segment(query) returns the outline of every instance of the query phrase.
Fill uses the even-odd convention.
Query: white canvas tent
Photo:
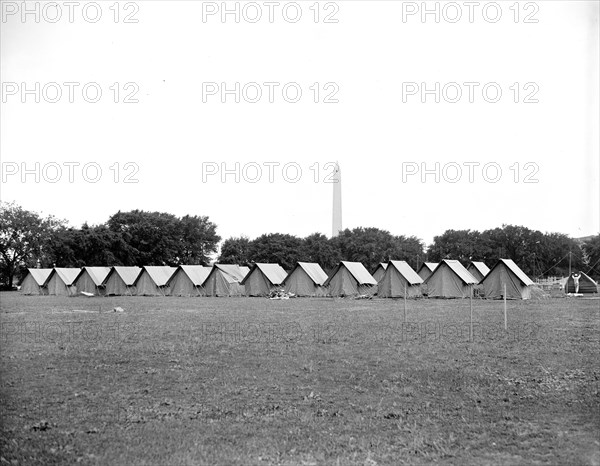
[[[169,294],[167,283],[175,271],[175,267],[165,266],[144,266],[137,278],[134,284],[137,296],[165,296]]]
[[[422,279],[424,282],[432,274],[438,265],[438,263],[428,262],[424,262],[421,266],[417,272],[417,273]]]
[[[315,263],[298,262],[294,268],[285,279],[283,284],[285,292],[294,294],[297,296],[327,296],[327,288],[323,286],[328,277],[319,264]]]
[[[329,276],[324,285],[329,287],[329,296],[345,296],[372,295],[377,292],[377,283],[361,262],[354,262],[342,261],[336,267]]]
[[[83,267],[76,278],[74,284],[78,293],[85,292],[100,296],[104,294],[104,282],[110,271],[110,267]]]
[[[390,261],[386,268],[385,272],[378,283],[378,296],[387,298],[404,297],[410,298],[422,296],[421,285],[423,281],[419,275],[414,271],[406,261]]]
[[[387,267],[389,265],[386,263],[380,263],[375,270],[372,275],[375,280],[379,283],[379,282],[384,275]]]
[[[500,259],[481,282],[483,285],[485,298],[490,299],[500,299],[504,297],[504,290],[506,285],[506,299],[529,299],[531,296],[531,288],[533,281],[510,259]]]
[[[113,266],[104,281],[104,291],[106,296],[113,295],[123,296],[136,294],[134,284],[141,271],[141,268],[136,266]]]
[[[251,268],[244,278],[241,283],[245,288],[245,292],[247,296],[268,296],[270,292],[280,287],[285,279],[287,274],[283,268],[278,264],[256,263]]]
[[[212,268],[199,265],[180,265],[176,270],[169,280],[168,285],[171,296],[205,296],[206,294],[202,285],[208,276]]]
[[[598,286],[596,282],[590,277],[586,274],[582,272],[573,272],[566,280],[564,288],[566,293],[576,293],[576,289],[575,284],[574,275],[578,273],[580,275],[578,280],[579,286],[577,293],[584,294],[589,294],[598,293]]]
[[[472,286],[478,283],[477,281],[458,260],[450,260],[446,259],[441,261],[433,272],[424,283],[427,285],[428,293],[428,297],[447,298],[466,298],[470,296]]]
[[[52,270],[51,268],[29,268],[27,274],[22,281],[20,285],[20,292],[26,295],[44,295],[48,294],[48,290],[44,286]]]
[[[475,279],[479,282],[488,274],[490,270],[484,262],[477,261],[473,261],[468,265],[467,269]]]
[[[74,296],[77,292],[74,282],[80,272],[80,268],[54,268],[50,274],[44,286],[46,288],[49,295],[66,296]]]
[[[207,296],[241,296],[245,294],[245,289],[241,282],[245,277],[249,271],[248,267],[231,264],[215,264],[202,286],[205,290]]]

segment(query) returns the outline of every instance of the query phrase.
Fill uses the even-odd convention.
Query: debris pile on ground
[[[47,420],[42,420],[37,423],[31,426],[29,430],[36,431],[45,431],[49,429],[50,429],[50,425]]]
[[[286,292],[282,290],[274,290],[269,294],[268,298],[272,300],[283,300],[288,299],[292,297],[295,297],[295,294],[290,292]]]

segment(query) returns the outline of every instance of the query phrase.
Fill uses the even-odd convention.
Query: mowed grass
[[[600,464],[599,326],[600,299],[557,299],[508,303],[508,333],[504,333],[502,302],[474,300],[474,334],[469,338],[469,300],[408,300],[405,321],[403,300],[301,299],[274,301],[258,298],[155,298],[133,297],[93,298],[30,297],[3,292],[1,299],[0,403],[1,409],[0,464],[221,464],[226,465],[367,464]],[[126,312],[111,312],[118,305]]]

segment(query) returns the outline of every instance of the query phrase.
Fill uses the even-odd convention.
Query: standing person
[[[579,273],[573,273],[572,275],[574,283],[575,291],[576,295],[579,291],[579,280],[581,276],[581,274]]]

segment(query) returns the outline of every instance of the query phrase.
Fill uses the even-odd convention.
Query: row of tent
[[[425,286],[427,297],[462,298],[469,297],[473,287],[478,287],[486,299],[500,299],[506,294],[507,299],[527,299],[531,297],[532,280],[510,259],[500,259],[491,270],[483,262],[472,262],[466,269],[458,260],[444,260],[439,263],[425,262],[416,273],[407,262],[394,260],[379,265],[372,276],[360,262],[341,261],[328,276],[319,264],[300,262],[288,273],[278,264],[257,263],[250,268],[238,265],[218,264],[208,267],[198,265],[129,267],[125,266],[39,269],[31,269],[21,284],[21,291],[26,294],[72,295],[79,294],[91,295],[186,296],[266,296],[277,289],[299,296],[344,296],[375,295],[393,298],[422,296]]]
[[[466,269],[458,260],[450,260],[446,259],[438,263],[424,262],[416,274],[405,261],[397,265],[397,261],[391,261],[387,264],[380,264],[374,274],[380,276],[378,296],[383,297],[419,297],[424,289],[419,285],[426,285],[427,296],[433,298],[466,298],[470,296],[474,288],[478,288],[486,299],[502,299],[506,293],[506,299],[529,299],[531,295],[531,287],[535,284],[511,259],[500,259],[491,270],[482,262],[471,262]],[[390,265],[395,267],[390,271]]]

